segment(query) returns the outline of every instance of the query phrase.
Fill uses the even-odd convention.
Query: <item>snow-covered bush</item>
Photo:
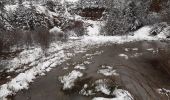
[[[46,4],[47,7],[50,11],[55,12],[55,6],[56,6],[54,1],[47,1]]]
[[[111,0],[108,6],[109,6],[109,10],[108,17],[106,25],[106,33],[108,33],[110,35],[116,34],[120,34],[124,33],[126,34],[130,31],[134,31],[145,25],[152,25],[156,23],[165,22],[166,22],[170,23],[169,16],[170,6],[169,8],[170,2],[167,0],[129,0],[125,0],[127,2],[124,2],[124,0],[121,1],[115,0]]]
[[[123,2],[117,3],[122,7],[118,7],[118,5],[114,5],[116,4],[113,2],[117,2],[116,0],[111,2],[112,4],[111,8],[109,8],[109,13],[107,21],[106,26],[105,25],[106,32],[108,35],[125,34],[131,31],[135,31],[141,27],[142,27],[142,24],[140,20],[137,15],[136,10],[137,6],[136,3],[131,0],[128,0],[128,2]],[[125,6],[122,6],[123,5]]]
[[[37,12],[35,7],[32,5],[29,6],[31,7],[27,7],[23,5],[20,5],[16,10],[11,17],[12,17],[12,25],[15,26],[15,29],[26,30],[34,30],[37,28],[35,27],[43,26],[48,27],[48,24],[47,24],[49,20],[47,19],[49,18],[46,18],[45,14],[41,14]]]
[[[169,25],[165,22],[161,22],[163,23],[154,24],[152,29],[150,33],[150,34],[154,36],[160,34],[164,29],[165,28]]]
[[[170,26],[169,26],[165,28],[158,34],[159,39],[160,38],[170,38]]]
[[[50,36],[54,37],[53,38],[52,40],[66,40],[67,38],[67,34],[64,33],[61,29],[62,28],[55,27],[49,30]]]
[[[67,33],[67,32],[71,31],[75,31],[74,32],[77,36],[81,36],[85,34],[85,30],[84,23],[83,21],[73,20],[67,20],[69,21],[62,26],[63,31]]]

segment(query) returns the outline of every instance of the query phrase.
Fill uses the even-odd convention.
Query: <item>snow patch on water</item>
[[[74,67],[76,69],[85,70],[86,69],[84,65],[82,64],[80,64]]]
[[[138,48],[132,48],[133,51],[138,51]]]
[[[128,52],[129,50],[129,48],[125,48],[125,51]]]
[[[93,98],[92,100],[134,100],[132,96],[128,91],[121,89],[117,89],[112,93],[117,97],[113,98],[110,98],[98,97]]]
[[[103,69],[98,70],[98,74],[99,73],[105,76],[112,76],[113,75],[118,76],[119,74],[115,71],[117,70],[113,70],[113,67],[107,66],[102,66]]]
[[[131,56],[129,57],[135,58],[133,57],[138,57],[144,55],[141,53],[135,53]]]
[[[158,93],[168,95],[170,94],[170,90],[163,88],[159,89],[157,89]]]
[[[149,51],[154,51],[154,48],[148,48],[150,49],[146,49]]]
[[[126,60],[129,59],[128,55],[124,54],[119,54],[120,57],[124,57]]]
[[[63,85],[63,90],[69,89],[73,87],[74,85],[75,80],[78,78],[82,77],[83,75],[84,74],[78,71],[74,70],[72,72],[65,76],[61,77],[59,77],[59,79],[61,82],[62,84],[63,82],[64,87]]]
[[[107,95],[110,95],[111,93],[111,92],[108,88],[107,83],[106,85],[104,80],[98,80],[94,83],[98,86],[95,87],[95,89],[97,92],[101,92]]]
[[[92,90],[87,90],[88,86],[88,84],[84,84],[83,89],[78,93],[83,95],[86,96],[94,95],[95,93],[94,94]]]
[[[110,86],[112,86],[115,84],[111,83],[107,83],[110,82],[106,79],[100,79],[96,81],[94,81],[96,82],[91,85],[93,87],[91,88],[88,84],[84,84],[83,88],[79,93],[85,96],[91,96],[99,94],[97,93],[101,94],[102,93],[106,95],[107,96],[109,96],[113,98],[98,97],[93,98],[92,100],[134,100],[132,95],[127,91],[122,89],[117,89],[116,86],[114,90],[112,90]]]

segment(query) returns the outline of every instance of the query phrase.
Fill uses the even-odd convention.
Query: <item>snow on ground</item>
[[[97,97],[96,97],[91,100],[134,100],[130,93],[128,91],[120,89],[116,89],[113,93],[116,97],[115,98],[111,98]]]
[[[55,67],[55,66],[61,63],[67,59],[68,59],[65,55],[63,51],[60,51],[60,52],[54,55],[53,57],[46,61],[44,61],[38,64],[37,66],[32,68],[28,70],[23,73],[21,73],[14,78],[9,82],[6,84],[0,86],[0,99],[5,98],[7,96],[17,92],[18,91],[22,89],[28,89],[29,83],[34,81],[32,80],[35,79],[37,75],[44,75],[44,71],[45,72],[51,71],[50,70],[51,67]],[[57,61],[59,62],[56,62]]]
[[[21,65],[27,63],[31,63],[27,65],[30,66],[30,69],[25,71],[25,72],[18,74],[17,76],[7,83],[0,86],[0,99],[4,98],[9,95],[13,94],[22,89],[27,89],[30,82],[33,82],[37,75],[44,75],[46,71],[47,72],[51,70],[51,68],[55,67],[60,64],[69,59],[69,57],[74,56],[74,54],[70,53],[72,54],[65,53],[63,49],[66,49],[73,48],[74,53],[78,51],[81,51],[85,49],[82,49],[81,44],[80,42],[70,42],[62,44],[56,43],[51,44],[50,48],[47,51],[48,56],[41,55],[41,57],[39,57],[39,50],[38,51],[36,47],[35,49],[21,52],[19,56],[9,61],[9,62],[13,62],[8,66],[9,70],[16,68],[20,68]],[[21,57],[24,59],[16,60],[16,58],[18,58]],[[27,59],[31,59],[29,60],[27,62]],[[22,68],[20,69],[24,70],[24,68]],[[37,54],[38,56],[36,56]],[[29,57],[31,58],[28,58]],[[34,60],[36,61],[33,61]]]
[[[125,58],[126,60],[129,59],[128,55],[124,54],[119,54],[119,56]]]
[[[82,77],[83,75],[84,74],[78,71],[74,70],[72,72],[65,76],[61,77],[59,77],[59,80],[62,81],[60,82],[64,84],[63,89],[63,90],[72,88],[74,85],[75,80],[78,78]]]
[[[113,70],[113,67],[107,66],[102,66],[102,69],[98,70],[98,74],[99,73],[105,76],[112,76],[113,75],[118,76],[119,74],[115,71],[117,70]]]
[[[150,32],[152,28],[150,26],[146,26],[144,27],[143,27],[135,32],[134,35],[134,37],[138,40],[143,40],[147,39],[150,40],[151,39],[152,41],[153,37],[149,36],[150,35],[149,31]]]
[[[86,70],[84,69],[86,69],[84,65],[82,64],[80,64],[74,67],[74,69]]]
[[[26,65],[29,63],[34,61],[39,58],[43,55],[43,53],[41,49],[42,48],[36,48],[29,50],[25,50],[19,54],[20,55],[14,58],[14,59],[9,62],[8,67],[9,71],[8,69],[8,72],[16,71],[14,70],[17,69],[19,66]]]

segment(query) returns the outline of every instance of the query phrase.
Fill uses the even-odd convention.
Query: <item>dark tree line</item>
[[[151,25],[162,22],[166,22],[169,23],[170,21],[169,17],[170,5],[169,6],[170,2],[169,0],[120,0],[111,0],[109,4],[109,9],[107,23],[105,28],[104,28],[107,34],[111,35],[118,34],[125,34],[129,32],[134,31],[145,25]]]
[[[40,45],[44,51],[48,47],[51,42],[55,40],[54,38],[54,34],[50,34],[49,31],[52,28],[56,26],[57,27],[61,27],[62,30],[67,33],[71,30],[75,31],[75,32],[78,36],[84,34],[84,29],[83,22],[81,21],[76,21],[72,19],[66,18],[68,17],[64,15],[66,8],[65,10],[65,6],[59,3],[58,0],[54,1],[48,0],[44,0],[45,4],[40,5],[44,7],[45,11],[46,12],[38,12],[35,5],[34,5],[33,1],[40,2],[37,0],[28,0],[29,6],[30,7],[26,7],[23,3],[23,0],[19,0],[19,3],[15,9],[15,10],[6,11],[4,8],[6,4],[10,4],[4,0],[4,2],[0,2],[0,29],[0,51],[7,51],[13,46],[21,48],[21,47],[25,46],[29,47],[35,45]],[[50,13],[56,13],[60,14],[58,16],[50,15]],[[62,34],[65,34],[63,33],[59,35],[64,36],[60,38],[63,39],[63,37],[68,37]],[[73,5],[68,5],[71,6]]]
[[[21,47],[25,45],[28,47],[32,45],[38,44],[39,45],[44,49],[48,47],[50,40],[49,35],[50,35],[48,30],[52,27],[49,26],[52,26],[50,21],[51,21],[45,14],[37,12],[35,6],[33,6],[30,2],[30,7],[26,7],[23,5],[22,4],[22,0],[18,0],[20,1],[20,5],[17,7],[15,11],[5,11],[4,6],[5,8],[5,0],[3,3],[1,0],[0,5],[0,45],[0,51],[8,51],[12,46]]]

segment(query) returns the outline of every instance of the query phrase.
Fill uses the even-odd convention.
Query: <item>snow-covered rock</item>
[[[98,74],[99,73],[105,76],[112,76],[113,75],[118,76],[119,74],[115,71],[117,70],[113,70],[113,67],[109,66],[102,66],[102,69],[98,70]]]
[[[117,97],[113,98],[110,98],[98,97],[93,98],[92,100],[134,100],[132,96],[128,91],[121,89],[117,89],[112,93]]]
[[[64,91],[66,89],[69,89],[73,87],[74,85],[75,80],[78,78],[83,76],[83,74],[81,72],[74,70],[72,72],[65,76],[61,77],[59,77],[59,79],[61,82],[61,84],[62,82],[64,86],[63,87]]]
[[[120,57],[124,57],[126,60],[129,59],[128,55],[124,54],[119,54]]]

